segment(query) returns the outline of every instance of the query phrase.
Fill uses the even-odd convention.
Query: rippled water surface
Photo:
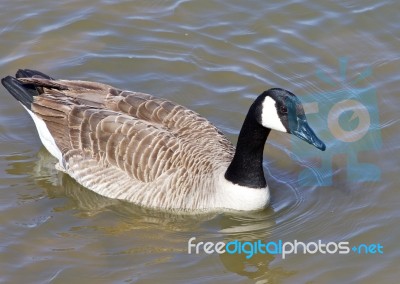
[[[248,213],[218,213],[190,216],[154,211],[99,196],[80,186],[68,176],[55,170],[55,161],[41,145],[31,119],[21,106],[1,87],[0,123],[0,281],[7,283],[70,283],[74,281],[89,283],[374,283],[397,283],[399,278],[400,201],[398,189],[399,133],[400,25],[398,19],[400,4],[395,1],[234,1],[214,0],[194,1],[174,0],[106,1],[34,1],[18,0],[0,2],[0,67],[1,77],[14,73],[19,68],[35,68],[56,77],[99,81],[127,89],[141,91],[170,99],[193,109],[209,119],[235,143],[244,117],[253,99],[264,90],[272,86],[284,87],[297,94],[307,106],[310,123],[326,142],[329,150],[321,152],[285,134],[271,133],[265,151],[265,173],[272,192],[271,206],[264,211]],[[381,243],[385,253],[372,255],[346,254],[291,254],[284,259],[279,255],[256,255],[247,260],[244,255],[188,254],[186,241],[194,236],[199,241],[285,241],[322,242]]]

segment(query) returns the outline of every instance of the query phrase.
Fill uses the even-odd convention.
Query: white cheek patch
[[[287,133],[287,131],[280,119],[278,113],[275,100],[268,96],[266,96],[262,105],[262,124],[264,127],[283,132]]]

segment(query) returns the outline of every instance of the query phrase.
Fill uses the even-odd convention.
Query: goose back
[[[153,207],[189,209],[201,209],[213,202],[213,192],[217,178],[226,170],[234,154],[234,147],[218,129],[207,120],[195,112],[168,100],[137,92],[124,91],[104,84],[84,81],[55,80],[37,77],[17,79],[23,84],[34,86],[38,93],[31,105],[31,111],[45,123],[62,155],[59,167],[83,185],[96,192],[105,196],[122,199],[142,205]]]

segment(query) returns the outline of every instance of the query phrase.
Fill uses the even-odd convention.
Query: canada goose
[[[49,152],[58,159],[57,168],[68,174],[82,185],[104,196],[124,200],[147,207],[166,209],[199,210],[223,209],[250,210],[262,209],[268,204],[270,196],[262,165],[264,145],[271,129],[293,134],[324,151],[326,146],[314,133],[307,123],[302,104],[296,96],[287,90],[276,88],[265,91],[251,105],[240,132],[236,149],[215,126],[195,112],[168,100],[137,92],[124,91],[101,83],[72,80],[57,80],[38,71],[24,69],[17,72],[16,77],[8,76],[2,79],[2,83],[9,93],[17,99],[28,112],[34,121],[42,142]]]

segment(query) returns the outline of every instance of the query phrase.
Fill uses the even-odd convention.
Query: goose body
[[[281,97],[288,94],[298,100],[293,94],[281,89],[272,89],[261,94],[250,108],[239,137],[237,149],[231,143],[215,126],[195,112],[168,100],[142,93],[121,90],[101,83],[71,80],[56,80],[40,72],[26,69],[17,71],[16,77],[9,76],[2,79],[2,83],[6,88],[24,107],[33,118],[41,140],[48,151],[58,159],[58,168],[66,173],[87,188],[107,197],[125,200],[142,206],[166,209],[199,210],[220,209],[251,210],[261,209],[267,206],[270,196],[268,187],[265,181],[262,165],[263,150],[270,128],[290,133],[293,127],[289,114],[287,120],[276,111]],[[310,129],[308,139],[291,132],[324,151],[325,146]],[[274,111],[269,122],[265,110]],[[290,107],[291,101],[286,102],[284,97],[284,107]]]

